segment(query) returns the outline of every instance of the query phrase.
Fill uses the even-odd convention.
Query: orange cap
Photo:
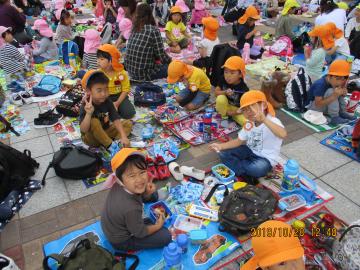
[[[263,223],[258,227],[256,231],[263,232],[271,232],[271,237],[262,234],[254,236],[251,241],[254,252],[255,255],[246,263],[241,268],[241,270],[255,270],[260,267],[262,268],[274,265],[286,261],[300,259],[304,254],[304,249],[301,245],[300,240],[295,235],[290,225],[281,221],[271,220]]]
[[[241,57],[237,56],[232,56],[228,58],[222,67],[223,68],[227,68],[231,70],[237,70],[241,71],[242,77],[243,79],[245,76],[245,63]]]
[[[204,37],[210,40],[216,40],[217,36],[217,32],[220,26],[218,21],[216,18],[209,16],[211,17],[206,17],[202,18],[202,23],[204,26]]]
[[[111,167],[113,172],[115,172],[118,167],[123,164],[126,159],[130,156],[135,155],[139,155],[143,157],[145,157],[144,154],[133,148],[122,148],[119,152],[115,154],[111,161]]]
[[[168,73],[167,82],[171,84],[174,83],[178,82],[179,80],[182,76],[189,77],[192,71],[192,67],[179,60],[174,60],[169,64],[168,69]]]
[[[174,5],[176,6],[171,7],[170,12],[170,14],[178,13],[182,13],[182,9],[178,6]]]
[[[111,60],[112,66],[114,70],[118,71],[122,71],[124,68],[124,66],[120,63],[120,59],[121,55],[119,51],[114,45],[108,44],[103,44],[97,49],[106,52],[110,54],[112,59]]]
[[[84,75],[81,81],[82,87],[85,90],[87,87],[89,79],[94,75],[100,73],[105,74],[102,71],[98,70],[88,70]]]
[[[256,19],[254,20],[259,20],[260,18],[260,16],[257,9],[254,6],[250,5],[246,10],[243,16],[239,18],[238,22],[241,24],[245,24],[248,19],[249,18]]]
[[[275,111],[273,107],[267,100],[265,95],[262,91],[256,90],[251,90],[249,91],[244,93],[241,98],[240,101],[240,109],[244,109],[243,108],[259,102],[266,102],[267,104],[267,108],[270,115],[275,116]]]
[[[329,65],[328,75],[339,76],[349,76],[350,74],[351,69],[351,65],[348,61],[341,59],[340,59],[332,62],[330,66]]]
[[[317,26],[315,26],[312,31],[308,32],[309,37],[317,37],[321,39],[324,48],[327,49],[334,47],[335,43],[334,37],[336,39],[343,37],[343,33],[342,30],[338,29],[334,23],[328,23],[323,25]]]

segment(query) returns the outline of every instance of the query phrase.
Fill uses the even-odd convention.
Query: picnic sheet
[[[291,117],[302,123],[308,127],[312,129],[318,133],[336,129],[340,126],[337,125],[324,124],[322,125],[315,125],[309,122],[302,118],[301,113],[293,112],[288,110],[284,108],[281,108],[281,110]]]
[[[280,68],[282,71],[292,73],[296,71],[297,69],[296,67],[286,63],[286,62],[282,61],[276,57],[272,57],[264,59],[253,64],[246,65],[246,73],[254,77],[264,77],[268,75],[276,70],[276,68]]]
[[[240,246],[234,237],[226,233],[218,231],[217,223],[211,222],[206,227],[209,238],[207,248],[200,249],[200,245],[188,245],[188,251],[182,257],[182,263],[185,269],[191,269],[195,267],[198,269],[207,269],[217,261],[231,253]],[[92,237],[97,239],[97,243],[113,253],[114,249],[106,238],[101,228],[100,221],[78,230],[69,233],[58,239],[45,244],[43,247],[44,256],[54,253],[61,254],[68,254],[73,247],[82,239],[86,237]],[[150,249],[148,250],[142,250],[135,253],[140,259],[138,270],[152,270],[163,269],[164,263],[162,259],[162,253],[163,249]],[[49,266],[53,269],[57,269],[54,260],[49,260]],[[128,265],[132,264],[129,258],[129,261]]]
[[[26,132],[30,130],[30,127],[26,120],[25,120],[18,107],[9,103],[9,101],[5,101],[1,108],[0,109],[0,115],[4,117],[11,125],[14,129],[17,132],[21,135],[25,134]],[[11,137],[12,136],[16,136],[13,132],[9,131],[3,133],[4,127],[3,123],[0,123],[0,139],[6,139]]]

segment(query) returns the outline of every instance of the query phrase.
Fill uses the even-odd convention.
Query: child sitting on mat
[[[189,39],[191,39],[191,37],[187,32],[187,30],[185,25],[182,21],[182,16],[181,12],[182,12],[181,8],[177,6],[173,6],[170,10],[170,13],[169,20],[165,26],[165,30],[167,41],[170,47],[170,51],[174,53],[180,53],[182,49],[187,48],[187,47],[189,43]]]
[[[273,166],[277,164],[283,139],[287,136],[287,132],[279,119],[275,117],[275,112],[272,106],[267,100],[263,92],[256,90],[250,90],[242,95],[240,102],[240,110],[247,120],[242,129],[238,134],[238,138],[224,143],[214,143],[210,145],[211,149],[218,152],[221,160],[224,164],[234,171],[237,176],[241,176],[245,181],[253,184],[257,182],[254,178],[264,177],[271,170]]]
[[[94,29],[89,29],[85,31],[84,54],[83,55],[82,66],[85,70],[96,69],[98,68],[97,59],[97,51],[101,44],[101,40],[100,33]]]
[[[329,67],[327,75],[314,82],[311,86],[308,93],[307,108],[316,111],[322,111],[328,118],[330,124],[337,125],[344,124],[351,120],[357,119],[356,117],[351,115],[346,112],[346,104],[344,98],[348,92],[346,87],[352,65],[345,60],[340,59],[334,61]]]
[[[118,111],[119,115],[124,119],[130,119],[134,116],[136,112],[134,107],[128,97],[130,90],[130,81],[127,73],[124,69],[124,66],[119,62],[121,57],[120,53],[117,48],[113,45],[108,44],[104,44],[99,47],[97,52],[98,64],[99,68],[104,72],[109,79],[109,90],[110,98],[113,102],[115,107]]]
[[[245,63],[241,57],[237,56],[232,56],[226,60],[223,66],[224,70],[224,75],[219,82],[219,85],[215,88],[216,102],[216,111],[225,119],[230,116],[235,121],[242,126],[246,122],[244,117],[239,110],[240,99],[243,94],[249,90],[247,86],[244,81],[245,73]]]
[[[304,257],[304,250],[298,237],[296,232],[291,233],[293,229],[289,224],[281,221],[270,220],[261,224],[258,228],[259,234],[254,235],[251,240],[251,245],[255,255],[241,267],[241,270],[255,270],[259,269],[266,270],[305,270]],[[262,232],[272,232],[267,234]]]
[[[194,66],[188,65],[181,61],[177,60],[173,60],[169,65],[168,69],[168,73],[167,82],[171,84],[178,82],[183,82],[186,88],[180,91],[178,95],[175,98],[179,105],[189,110],[194,110],[200,108],[208,99],[210,95],[211,86],[210,81],[204,71]]]
[[[151,248],[161,248],[169,244],[172,240],[171,234],[168,229],[164,228],[165,216],[159,215],[154,225],[147,219],[143,219],[143,201],[152,201],[157,200],[157,193],[155,185],[149,181],[145,156],[140,152],[131,148],[124,148],[115,155],[111,161],[111,167],[116,176],[110,176],[105,185],[111,188],[106,200],[101,216],[101,226],[107,238],[114,248],[120,250],[135,250]]]
[[[276,38],[280,38],[279,37],[284,35],[288,37],[292,40],[295,38],[295,34],[293,31],[293,27],[295,26],[296,22],[290,15],[294,14],[297,8],[300,8],[300,4],[295,0],[286,0],[284,7],[281,13],[281,15],[278,19],[275,28],[275,34]]]
[[[61,9],[63,10],[59,11],[60,15],[59,20],[60,22],[57,27],[54,39],[56,43],[58,45],[62,43],[66,40],[73,40],[74,38],[74,34],[72,31],[72,18],[70,12],[65,9]]]
[[[124,147],[129,146],[130,143],[127,137],[131,132],[132,125],[129,120],[122,121],[112,102],[109,98],[108,87],[109,79],[102,71],[96,70],[89,70],[84,74],[82,81],[82,86],[86,91],[86,97],[80,109],[80,113],[79,117],[81,136],[84,143],[90,146],[98,147],[103,146],[109,151],[112,156],[118,152],[120,148],[116,140],[120,140]]]

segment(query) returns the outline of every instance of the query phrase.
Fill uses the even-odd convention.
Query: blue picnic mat
[[[211,222],[204,227],[207,229],[208,237],[206,248],[196,245],[189,244],[188,248],[188,252],[183,255],[182,262],[184,269],[190,269],[194,268],[202,270],[208,269],[219,260],[228,255],[241,246],[232,235],[218,231],[218,223]],[[100,221],[78,230],[71,232],[56,240],[49,242],[43,246],[43,251],[45,256],[53,253],[62,254],[68,254],[78,241],[87,237],[92,237],[97,240],[97,243],[113,253],[114,249],[106,238],[101,228]],[[164,265],[162,254],[163,249],[151,249],[147,250],[142,250],[136,253],[139,258],[140,262],[137,268],[139,270],[154,270],[163,269]],[[51,259],[49,261],[49,266],[52,269],[57,269],[55,261]],[[127,265],[131,265],[132,261],[128,258],[129,262]]]

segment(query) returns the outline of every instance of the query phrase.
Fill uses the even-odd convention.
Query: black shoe
[[[241,175],[240,178],[245,182],[251,185],[255,185],[259,184],[259,182],[257,178],[251,176],[245,175]]]
[[[59,119],[57,118],[35,118],[34,121],[34,128],[41,128],[52,127],[56,125],[58,123]]]
[[[38,119],[39,118],[54,118],[58,120],[60,120],[63,116],[62,114],[56,113],[55,114],[54,109],[50,110],[49,110],[43,113],[39,113]]]

